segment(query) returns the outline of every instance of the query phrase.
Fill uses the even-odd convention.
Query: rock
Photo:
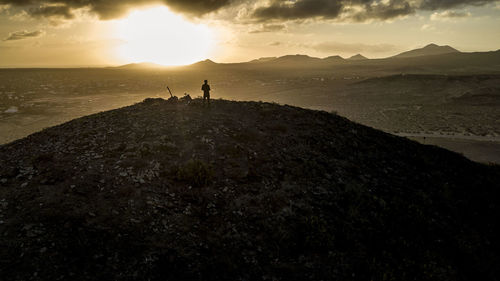
[[[8,113],[12,114],[13,113],[17,113],[19,111],[18,107],[14,106],[9,107],[6,111],[5,109],[4,113]]]

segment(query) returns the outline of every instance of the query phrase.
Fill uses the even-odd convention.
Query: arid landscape
[[[200,85],[204,79],[209,79],[213,89],[212,98],[274,102],[337,113],[354,121],[391,133],[412,138],[426,144],[434,144],[459,152],[476,161],[500,163],[500,52],[461,53],[446,46],[429,45],[422,49],[404,53],[387,59],[345,59],[335,56],[322,59],[299,55],[261,59],[245,63],[229,64],[218,64],[207,60],[189,66],[167,68],[151,64],[133,64],[115,68],[49,69],[0,69],[0,143],[7,143],[37,131],[78,117],[135,103],[149,97],[169,97],[167,85],[177,97],[189,93],[192,97],[201,96]]]

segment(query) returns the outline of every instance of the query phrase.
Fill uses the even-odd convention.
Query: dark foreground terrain
[[[267,103],[215,100],[210,108],[203,107],[198,99],[190,103],[148,98],[142,103],[77,119],[0,147],[0,275],[3,280],[393,280],[499,280],[500,273],[499,225],[500,221],[499,196],[500,171],[498,166],[487,166],[470,161],[458,154],[432,146],[426,146],[363,126],[329,113]]]

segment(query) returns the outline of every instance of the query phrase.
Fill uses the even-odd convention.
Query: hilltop
[[[357,55],[354,55],[348,58],[348,60],[357,61],[363,60],[367,60],[369,59],[360,54],[355,54]]]
[[[438,55],[454,53],[460,53],[459,51],[447,45],[441,46],[432,43],[430,44],[425,46],[425,47],[412,50],[401,53],[393,57],[396,58],[405,58],[414,57],[427,56]]]
[[[141,103],[76,119],[0,147],[0,275],[6,280],[359,280],[496,280],[500,277],[499,230],[499,168],[472,162],[458,154],[432,146],[426,146],[367,127],[330,113],[268,103],[214,100],[210,108],[203,107],[199,98],[191,102],[156,99],[147,99]]]
[[[203,67],[211,67],[219,65],[213,61],[209,59],[207,59],[193,64],[190,66]]]

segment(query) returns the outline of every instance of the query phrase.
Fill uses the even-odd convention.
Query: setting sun
[[[157,7],[144,10],[138,10],[131,13],[127,18],[117,21],[116,34],[119,39],[124,42],[118,48],[118,55],[123,59],[129,62],[151,62],[163,65],[184,65],[193,63],[207,58],[215,43],[213,32],[210,28],[205,25],[192,23],[186,20],[182,17],[173,13],[167,7]]]

